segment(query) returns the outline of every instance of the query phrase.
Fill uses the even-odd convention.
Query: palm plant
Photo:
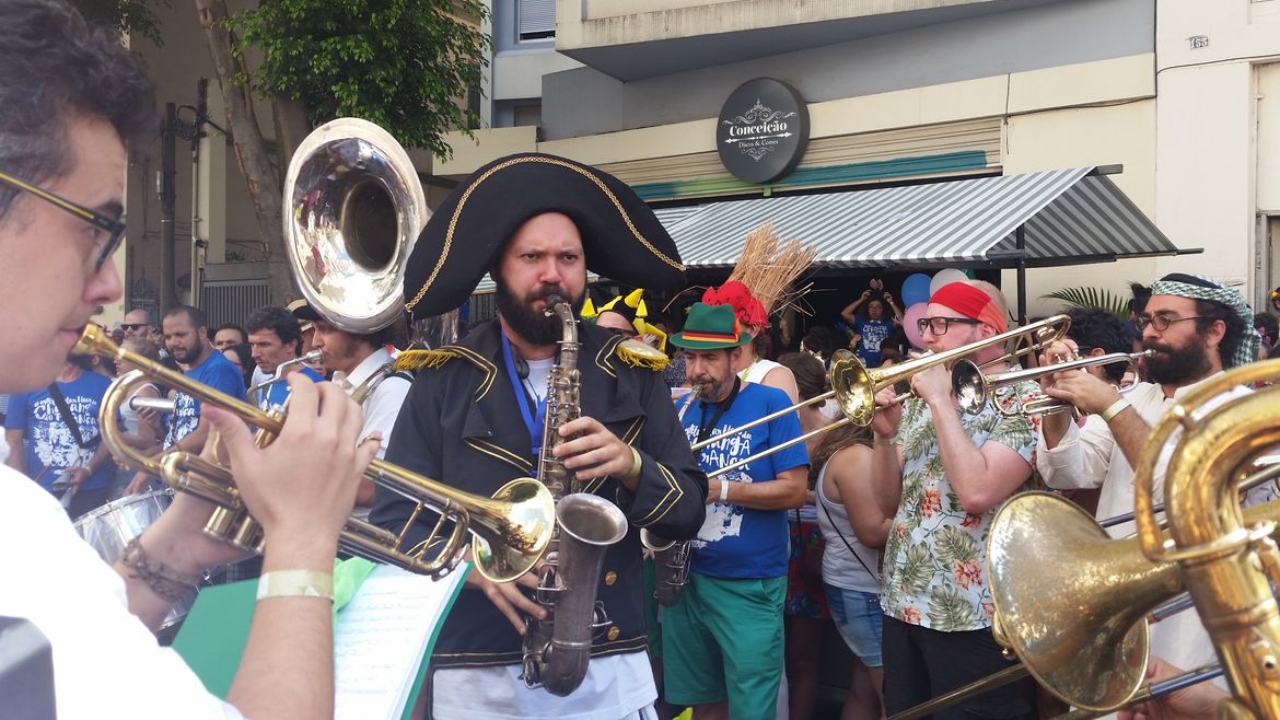
[[[1122,318],[1127,318],[1129,297],[1119,295],[1105,288],[1083,286],[1061,289],[1042,295],[1040,299],[1053,299],[1061,301],[1071,306],[1092,309],[1101,309]]]

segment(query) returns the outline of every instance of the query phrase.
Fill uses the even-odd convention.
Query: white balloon
[[[968,280],[967,275],[961,270],[952,268],[948,268],[938,271],[932,278],[930,284],[930,294],[931,296],[944,286],[954,282]]]

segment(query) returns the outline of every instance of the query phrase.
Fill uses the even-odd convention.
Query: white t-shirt
[[[53,652],[55,693],[59,720],[118,718],[169,720],[173,718],[241,718],[240,713],[207,692],[201,682],[172,649],[160,647],[146,627],[128,611],[124,581],[77,534],[59,502],[31,480],[5,465],[0,470],[0,615],[29,619],[47,637]],[[0,438],[0,458],[7,456],[8,448]]]
[[[401,408],[412,384],[402,376],[390,375],[383,379],[372,392],[368,394],[362,406],[364,421],[360,435],[361,439],[376,431],[381,432],[382,440],[376,456],[380,459],[385,458],[385,452]],[[353,389],[357,388],[392,358],[386,348],[378,348],[355,368],[346,379]],[[356,507],[352,514],[362,520],[368,520],[369,507]]]
[[[438,720],[505,720],[509,718],[522,718],[526,720],[622,720],[626,718],[648,717],[649,707],[656,699],[657,693],[647,652],[636,652],[592,658],[581,685],[567,697],[556,696],[542,688],[526,689],[519,665],[476,668],[439,669],[433,676],[433,719]]]

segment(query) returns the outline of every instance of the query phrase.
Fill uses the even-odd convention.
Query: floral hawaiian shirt
[[[885,547],[881,603],[884,614],[899,620],[946,632],[974,631],[990,627],[993,611],[985,566],[985,539],[995,508],[981,515],[967,514],[945,476],[930,409],[924,401],[914,398],[907,401],[897,437],[903,446],[903,475],[901,501]],[[1038,429],[1027,417],[1004,418],[989,401],[978,415],[960,415],[967,434],[977,447],[993,441],[1010,447],[1032,464]],[[1036,383],[1023,383],[998,389],[994,400],[1007,408],[1013,405],[1015,389],[1026,395],[1039,393]],[[1033,486],[1030,478],[1020,491]]]

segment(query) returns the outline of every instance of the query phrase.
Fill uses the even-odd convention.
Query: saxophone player
[[[497,320],[475,327],[458,345],[414,353],[419,371],[387,449],[387,460],[467,491],[488,495],[512,478],[533,476],[538,468],[547,406],[578,401],[576,417],[562,425],[550,454],[581,489],[617,505],[631,525],[624,538],[608,548],[595,586],[610,621],[595,634],[590,662],[580,686],[566,697],[555,697],[547,689],[526,687],[522,666],[527,619],[546,620],[546,610],[527,595],[540,581],[534,572],[508,585],[496,585],[472,572],[462,596],[441,628],[431,664],[431,717],[601,718],[652,717],[656,692],[647,657],[639,528],[672,539],[690,538],[703,523],[707,479],[694,461],[659,372],[643,367],[614,334],[587,324],[577,328],[576,367],[568,369],[578,392],[549,396],[547,377],[562,375],[557,356],[567,333],[560,318],[548,315],[555,294],[579,310],[585,297],[587,268],[625,284],[674,289],[684,282],[674,243],[653,214],[625,184],[593,168],[549,155],[527,154],[495,160],[462,183],[431,218],[415,246],[405,275],[406,308],[417,318],[443,313],[463,303],[487,269],[496,284]],[[378,525],[400,528],[413,504],[379,488],[370,519]],[[420,518],[414,528],[424,536],[435,518]]]

